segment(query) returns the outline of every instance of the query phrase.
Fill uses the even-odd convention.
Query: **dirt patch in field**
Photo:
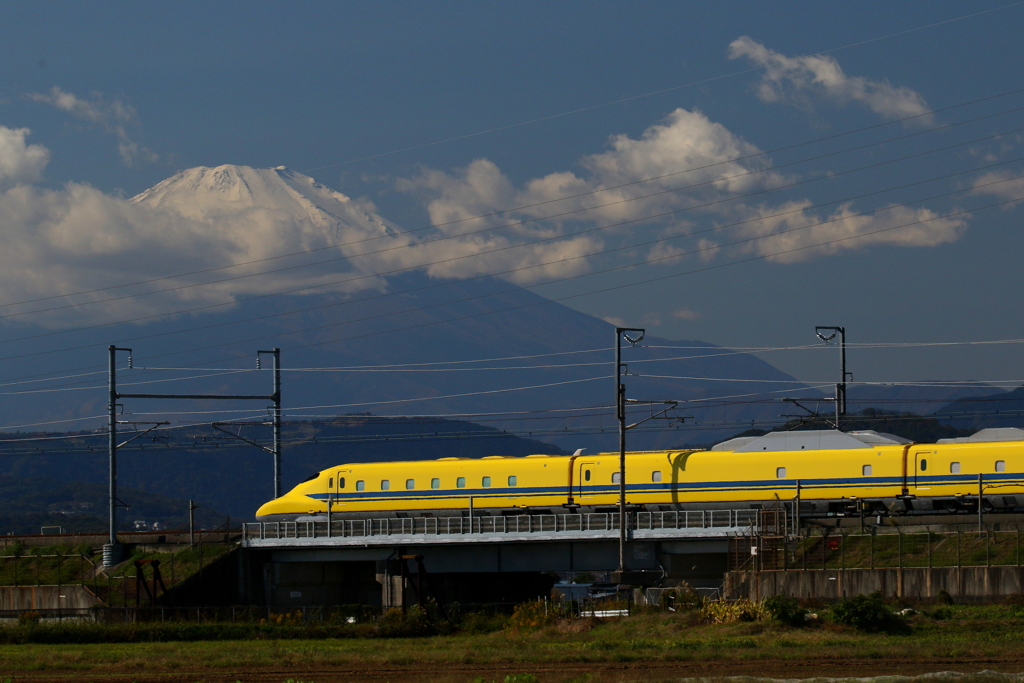
[[[953,661],[915,660],[881,661],[816,657],[804,660],[714,660],[667,663],[663,662],[531,664],[504,666],[445,665],[440,670],[426,670],[420,665],[374,667],[360,666],[303,666],[300,662],[290,666],[256,667],[226,670],[190,668],[187,663],[174,670],[150,671],[137,669],[123,670],[116,663],[102,671],[63,670],[53,669],[43,672],[20,672],[9,680],[13,683],[24,681],[87,681],[91,683],[124,683],[128,681],[140,683],[232,683],[236,681],[259,683],[328,683],[339,681],[357,683],[386,681],[390,683],[471,683],[476,679],[501,683],[507,675],[532,674],[541,683],[669,683],[686,679],[736,677],[791,679],[891,676],[895,675],[910,676],[946,671],[974,674],[985,671],[1012,673],[1024,671],[1024,662],[1016,658],[964,658]]]

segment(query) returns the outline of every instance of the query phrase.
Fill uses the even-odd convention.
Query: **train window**
[[[491,477],[489,476],[485,476],[483,477],[482,478],[482,487],[486,488],[491,486]]]
[[[431,488],[434,489],[439,489],[440,487],[440,479],[438,478],[433,478],[431,481]]]
[[[921,461],[920,459],[920,470],[922,471],[926,471],[927,469],[927,461],[926,459],[922,459]]]
[[[652,474],[652,482],[657,483],[661,482],[662,480],[662,472],[660,471],[653,471]]]
[[[614,472],[612,475],[612,483],[615,484],[619,484],[621,481],[621,473],[619,472]]]
[[[951,462],[950,467],[950,473],[955,474],[959,474],[961,470],[960,462]]]
[[[344,489],[346,486],[346,482],[344,477],[339,477],[339,485],[338,485],[340,489]]]
[[[410,490],[415,488],[415,480],[413,479],[407,479],[405,484],[405,488]]]
[[[508,486],[511,487],[517,486],[517,476],[511,474],[508,478]]]
[[[1006,472],[1006,466],[1005,461],[1001,460],[997,460],[995,463],[995,470],[997,473]]]
[[[465,488],[466,484],[466,480],[465,477],[458,477],[457,480],[457,488]]]
[[[356,489],[357,491],[361,491],[365,490],[365,481],[359,479],[356,483]]]
[[[872,465],[868,464],[862,466],[862,476],[871,476],[872,474]]]
[[[584,471],[584,480],[586,481],[590,481],[591,479],[591,472],[589,469]]]
[[[776,470],[776,477],[779,479],[786,479],[787,475],[786,467],[778,467]]]
[[[390,489],[390,481],[388,480],[382,480],[380,484],[380,488],[383,492]]]
[[[329,484],[328,488],[329,490],[333,489],[334,484],[334,480],[333,478],[329,478]]]

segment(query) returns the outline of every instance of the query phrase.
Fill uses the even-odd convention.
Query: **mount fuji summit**
[[[339,235],[356,227],[371,234],[394,235],[401,232],[399,228],[382,217],[364,210],[350,198],[317,182],[312,178],[282,166],[271,168],[253,168],[246,166],[222,165],[215,167],[197,167],[181,171],[130,199],[134,204],[155,209],[170,210],[194,220],[204,220],[222,217],[235,217],[260,210],[274,213],[297,223],[304,222],[330,233]]]

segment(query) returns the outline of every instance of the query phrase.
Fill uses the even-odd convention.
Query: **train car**
[[[986,508],[998,509],[1024,508],[1024,429],[987,429],[967,438],[942,440],[934,444],[916,444],[895,436],[871,431],[845,432],[830,430],[783,432],[729,440],[706,450],[686,449],[627,453],[626,474],[627,502],[631,509],[656,511],[762,507],[783,501],[799,507],[802,516],[861,514],[909,514],[976,510],[980,485]],[[437,460],[346,464],[321,471],[256,511],[259,521],[288,521],[323,518],[329,513],[335,518],[433,517],[498,514],[560,514],[613,511],[619,499],[619,457],[618,453],[577,454],[570,456],[531,455],[523,457],[490,456],[481,459],[443,458]]]

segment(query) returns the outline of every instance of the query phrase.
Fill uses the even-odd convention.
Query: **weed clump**
[[[879,593],[873,593],[869,595],[859,595],[844,599],[834,604],[831,608],[831,616],[834,623],[851,626],[858,630],[868,632],[887,632],[892,633],[907,632],[909,628],[905,620],[893,613],[883,600]]]
[[[555,622],[557,616],[553,610],[549,610],[547,605],[544,601],[538,600],[522,603],[516,606],[509,621],[509,627],[513,630],[527,632],[538,630]]]
[[[744,599],[740,599],[733,602],[721,601],[707,601],[697,609],[699,620],[704,623],[711,624],[758,621],[763,619],[769,614],[763,604]]]
[[[502,679],[489,680],[482,677],[477,677],[472,680],[472,683],[538,683],[537,677],[532,674],[526,673],[519,673],[515,674],[508,674]]]
[[[800,606],[799,601],[795,598],[784,596],[772,596],[765,599],[762,604],[770,619],[789,626],[798,627],[806,626],[808,611]]]
[[[380,637],[413,637],[433,635],[437,633],[435,624],[425,610],[416,606],[411,608],[404,614],[401,610],[396,608],[390,609],[382,616],[377,625],[377,632]]]

